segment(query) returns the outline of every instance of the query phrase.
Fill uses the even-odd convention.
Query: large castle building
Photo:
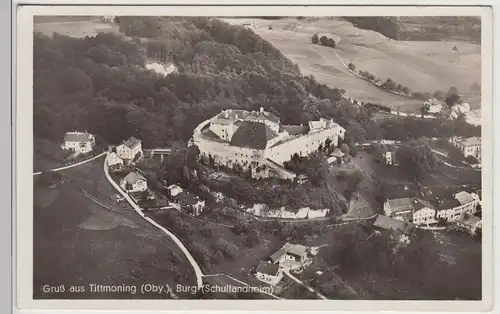
[[[306,156],[318,150],[320,146],[324,147],[329,139],[331,145],[338,146],[339,138],[343,140],[346,130],[331,120],[322,118],[317,121],[310,121],[307,126],[297,125],[282,125],[278,117],[260,108],[260,111],[250,111],[235,109],[228,109],[200,124],[194,131],[192,143],[200,149],[200,158],[205,158],[214,164],[232,168],[236,167],[251,172],[253,178],[260,178],[275,177],[287,179],[294,179],[296,174],[284,168],[284,163],[291,159],[293,155]]]

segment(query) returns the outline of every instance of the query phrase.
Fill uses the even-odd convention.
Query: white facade
[[[79,132],[76,131],[72,132],[67,132],[64,137],[64,141],[60,148],[66,150],[70,150],[74,151],[78,153],[88,153],[92,151],[95,144],[95,136],[89,133],[85,132]]]
[[[454,222],[460,219],[464,215],[474,215],[477,210],[477,205],[479,200],[472,194],[463,191],[456,194],[455,193],[455,197],[458,201],[455,206],[449,208],[445,208],[437,211],[436,216],[438,219],[441,218],[445,219],[450,222]]]
[[[134,139],[131,141],[132,138],[117,146],[116,149],[117,155],[121,158],[129,161],[134,159],[139,152],[142,157],[143,153],[142,148],[142,143],[140,140]],[[130,143],[133,142],[135,143]]]
[[[168,188],[169,191],[172,196],[175,196],[183,192],[183,189],[177,185],[170,185]]]
[[[119,168],[123,167],[124,163],[122,159],[118,157],[119,156],[115,153],[110,153],[107,158],[107,164],[109,168]]]
[[[417,225],[426,224],[430,224],[435,223],[437,222],[436,217],[436,210],[431,208],[425,207],[418,210],[413,213],[413,220],[412,222]]]
[[[261,109],[257,112],[248,112],[241,110],[225,111],[196,128],[193,135],[193,143],[200,149],[200,157],[213,160],[216,165],[222,165],[230,168],[237,165],[246,170],[251,168],[253,178],[276,176],[288,179],[294,179],[296,175],[283,168],[284,162],[289,161],[293,155],[306,156],[318,150],[319,146],[324,146],[327,140],[331,140],[331,145],[338,146],[338,140],[344,138],[345,130],[331,120],[323,119],[311,122],[309,130],[301,134],[291,135],[285,130],[280,130],[279,120]],[[263,145],[256,147],[247,147],[232,143],[233,136],[243,122],[252,122],[265,124],[271,133]],[[212,135],[206,136],[206,129],[212,132]]]
[[[121,180],[120,186],[126,191],[130,193],[137,192],[142,192],[146,190],[147,190],[147,180],[141,176],[135,173],[131,172],[126,177]]]

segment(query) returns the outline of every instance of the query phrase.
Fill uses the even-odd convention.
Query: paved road
[[[103,156],[107,154],[107,152],[104,152],[100,154],[91,158],[74,164],[58,168],[51,169],[45,171],[59,171],[67,169],[84,164],[94,160]],[[34,175],[32,176],[36,176],[42,173],[43,172],[37,172],[32,174]]]
[[[110,183],[129,203],[138,214],[144,219],[162,231],[170,237],[183,252],[188,260],[192,266],[195,272],[197,279],[197,285],[198,289],[202,288],[203,284],[202,280],[203,274],[201,268],[191,254],[184,245],[178,237],[171,232],[162,226],[152,219],[148,217],[146,217],[142,210],[132,199],[110,176],[108,170],[106,160],[103,165],[104,171],[106,177]]]
[[[302,285],[308,289],[310,291],[316,294],[319,298],[325,300],[329,300],[324,295],[317,291],[313,288],[303,282],[299,279],[294,276],[287,270],[285,270],[284,273],[286,275],[293,280],[298,283]]]

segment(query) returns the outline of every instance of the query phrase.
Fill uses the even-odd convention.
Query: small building
[[[282,268],[278,265],[270,262],[261,261],[258,266],[256,270],[256,278],[261,281],[263,282],[274,286],[280,282],[283,276]]]
[[[429,114],[430,113],[438,113],[442,111],[442,108],[443,106],[441,102],[435,98],[432,98],[430,99],[424,103],[424,106],[427,106]]]
[[[467,157],[471,156],[475,158],[479,161],[481,161],[481,138],[479,137],[470,137],[468,138],[455,138],[451,140],[452,144],[460,149],[465,157]]]
[[[333,152],[329,155],[332,157],[335,157],[336,159],[339,163],[343,163],[345,157],[345,153],[342,152],[339,148],[335,148]]]
[[[88,153],[92,151],[95,144],[95,136],[87,132],[81,132],[75,131],[73,132],[67,132],[64,137],[64,142],[61,146],[62,149],[67,150],[71,150],[78,153]]]
[[[433,205],[426,201],[415,197],[411,198],[407,197],[408,198],[391,199],[387,200],[384,204],[384,212],[385,216],[404,221],[413,223],[417,225],[424,224],[431,224],[437,222],[436,217],[436,209]]]
[[[331,156],[327,158],[327,162],[331,165],[332,164],[337,163],[337,158],[333,156]]]
[[[477,205],[479,201],[477,197],[472,194],[465,191],[462,191],[455,194],[453,199],[438,200],[436,206],[438,210],[436,216],[439,219],[445,219],[450,222],[458,221],[462,215],[467,214],[472,215],[476,213],[477,209]]]
[[[456,221],[457,226],[466,230],[471,234],[474,235],[478,229],[482,228],[482,225],[481,218],[474,215],[464,214]]]
[[[272,255],[270,257],[271,262],[279,265],[284,268],[291,269],[296,269],[304,266],[309,261],[307,253],[307,247],[300,245],[287,243]]]
[[[142,146],[142,141],[134,137],[131,137],[125,141],[121,144],[116,147],[116,150],[118,157],[128,162],[130,162],[134,161],[134,159],[143,155]]]
[[[113,170],[117,170],[123,168],[124,163],[122,159],[115,153],[114,152],[107,155],[106,161],[109,169]]]
[[[171,196],[173,197],[183,192],[183,190],[180,186],[176,185],[171,185],[167,188]]]
[[[308,177],[307,176],[303,174],[299,174],[296,178],[298,184],[302,184],[306,182],[308,179]]]
[[[407,222],[381,215],[378,215],[376,220],[373,225],[376,233],[385,232],[389,232],[393,236],[398,239],[398,241],[406,244],[410,242],[410,238],[416,226],[413,223]]]
[[[205,206],[205,201],[200,199],[196,196],[185,191],[181,191],[183,192],[176,193],[172,196],[175,202],[179,204],[187,213],[193,216],[198,216],[202,213]]]
[[[394,165],[394,166],[398,165],[398,164],[396,157],[396,153],[393,151],[387,151],[382,155],[384,163],[388,165]]]
[[[122,179],[120,184],[123,189],[129,193],[140,192],[147,190],[147,180],[141,175],[135,172],[131,172],[128,174]]]

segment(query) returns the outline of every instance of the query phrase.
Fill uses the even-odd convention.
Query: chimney
[[[264,112],[264,108],[262,107],[260,107],[260,111],[261,113]]]

